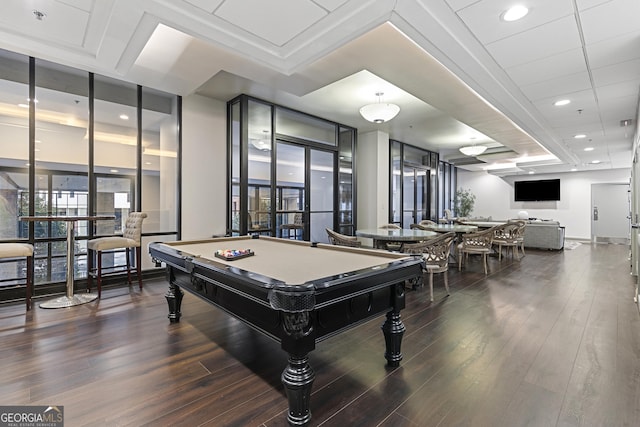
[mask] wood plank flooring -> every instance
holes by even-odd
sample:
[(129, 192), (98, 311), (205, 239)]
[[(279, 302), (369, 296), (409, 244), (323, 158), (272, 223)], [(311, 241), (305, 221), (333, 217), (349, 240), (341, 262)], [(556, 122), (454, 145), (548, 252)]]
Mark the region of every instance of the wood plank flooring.
[[(480, 260), (471, 260), (461, 273), (453, 266), (449, 273), (451, 296), (445, 297), (441, 276), (435, 276), (435, 302), (430, 304), (427, 287), (407, 291), (407, 307), (401, 312), (406, 328), (401, 366), (395, 369), (385, 367), (382, 316), (323, 342), (309, 356), (316, 375), (311, 402), (313, 426), (545, 426), (640, 426), (640, 316), (632, 297), (635, 280), (629, 273), (628, 246), (582, 244), (572, 251), (530, 251), (520, 260), (490, 258), (490, 275), (484, 276)], [(287, 403), (279, 377), (288, 359), (278, 344), (260, 335), (232, 317), (188, 294), (184, 298), (181, 323), (169, 324), (164, 296), (168, 284), (160, 280), (146, 282), (142, 293), (136, 287), (106, 290), (101, 301), (67, 309), (48, 310), (37, 308), (26, 314), (22, 304), (0, 307), (0, 404), (64, 405), (66, 426), (285, 426)]]

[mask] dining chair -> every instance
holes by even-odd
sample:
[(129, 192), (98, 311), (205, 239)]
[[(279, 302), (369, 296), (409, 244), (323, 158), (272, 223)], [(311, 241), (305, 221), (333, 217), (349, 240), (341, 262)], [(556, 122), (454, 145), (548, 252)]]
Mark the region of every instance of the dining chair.
[(455, 232), (447, 232), (436, 237), (425, 241), (414, 243), (406, 243), (403, 247), (403, 252), (410, 254), (421, 254), (424, 260), (423, 277), (423, 284), (428, 273), (429, 277), (430, 295), (430, 300), (434, 301), (433, 292), (433, 275), (436, 273), (444, 273), (444, 282), (447, 295), (450, 294), (448, 283), (448, 271), (450, 251), (456, 236)]
[(526, 220), (515, 220), (510, 222), (518, 223), (518, 227), (514, 234), (515, 239), (517, 243), (516, 250), (517, 251), (518, 246), (522, 252), (522, 256), (525, 256), (524, 242), (524, 238), (525, 230), (527, 222)]
[[(114, 274), (119, 272), (124, 265), (116, 265), (105, 267), (102, 266), (102, 252), (125, 248), (127, 280), (131, 286), (131, 250), (135, 250), (135, 269), (138, 277), (139, 289), (143, 289), (141, 274), (141, 237), (143, 220), (148, 216), (143, 212), (130, 212), (126, 220), (122, 236), (104, 237), (92, 239), (88, 240), (87, 245), (88, 252), (87, 257), (88, 270), (87, 281), (87, 285), (89, 292), (91, 289), (93, 276), (97, 278), (98, 299), (101, 297), (101, 291), (102, 279), (104, 274)], [(94, 270), (93, 266), (94, 252), (97, 259), (97, 265)]]
[(521, 246), (524, 257), (524, 250), (523, 246), (524, 240), (524, 228), (527, 222), (519, 220), (512, 220), (501, 226), (495, 227), (493, 241), (493, 245), (498, 247), (499, 260), (501, 260), (503, 248), (511, 249), (512, 257), (514, 256), (519, 260), (518, 249)]
[(324, 229), (326, 230), (330, 243), (334, 245), (353, 247), (360, 247), (361, 243), (356, 236), (349, 236), (338, 233), (328, 228)]
[(511, 249), (512, 259), (515, 251), (515, 256), (517, 259), (517, 251), (518, 243), (515, 236), (516, 231), (520, 224), (510, 222), (494, 227), (494, 232), (492, 245), (497, 247), (499, 261), (502, 257), (503, 248)]
[(494, 232), (494, 230), (497, 226), (474, 233), (468, 233), (461, 236), (461, 242), (457, 245), (458, 261), (458, 266), (460, 271), (462, 267), (463, 259), (466, 260), (470, 254), (477, 254), (482, 255), (484, 271), (488, 275), (487, 258), (491, 251)]
[(410, 229), (414, 229), (421, 230), (429, 231), (431, 230), (427, 225), (423, 225), (419, 223), (417, 224), (410, 224)]
[(26, 310), (31, 310), (31, 301), (33, 290), (33, 259), (34, 249), (33, 245), (25, 243), (0, 243), (0, 259), (26, 258), (26, 279), (25, 277), (26, 285)]
[[(401, 242), (389, 241), (385, 241), (384, 243), (384, 247), (381, 249), (385, 249), (391, 251), (400, 251), (403, 247), (403, 243)], [(402, 227), (396, 224), (390, 223), (386, 224), (384, 224), (377, 228), (382, 229), (402, 229)]]
[(447, 209), (445, 209), (444, 212), (444, 217), (439, 219), (439, 223), (444, 224), (453, 223), (456, 218), (453, 217), (451, 210)]

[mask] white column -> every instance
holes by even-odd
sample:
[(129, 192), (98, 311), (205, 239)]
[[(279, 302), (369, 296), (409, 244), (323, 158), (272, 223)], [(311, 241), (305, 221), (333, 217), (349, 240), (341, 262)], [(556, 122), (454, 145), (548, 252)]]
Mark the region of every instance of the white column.
[(358, 229), (371, 228), (376, 228), (381, 225), (389, 222), (389, 138), (387, 132), (375, 131), (359, 135), (357, 143), (357, 192), (358, 210), (357, 225)]

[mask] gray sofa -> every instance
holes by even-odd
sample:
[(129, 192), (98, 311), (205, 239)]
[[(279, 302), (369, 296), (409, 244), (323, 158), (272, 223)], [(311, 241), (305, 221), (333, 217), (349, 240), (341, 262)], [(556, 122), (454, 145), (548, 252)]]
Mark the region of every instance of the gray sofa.
[(564, 238), (565, 231), (564, 227), (560, 225), (558, 221), (529, 221), (525, 227), (524, 242), (525, 248), (533, 248), (559, 250), (564, 248)]

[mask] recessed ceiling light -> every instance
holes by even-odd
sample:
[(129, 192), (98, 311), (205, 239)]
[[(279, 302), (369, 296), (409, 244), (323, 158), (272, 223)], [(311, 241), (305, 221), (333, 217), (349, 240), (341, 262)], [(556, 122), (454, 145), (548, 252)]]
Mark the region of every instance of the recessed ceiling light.
[(571, 101), (567, 99), (562, 99), (564, 100), (559, 100), (553, 103), (555, 104), (552, 105), (557, 106), (561, 106), (568, 105)]
[(125, 114), (121, 114), (119, 117), (120, 119), (125, 120), (129, 120), (129, 116)]
[(515, 21), (520, 19), (527, 15), (529, 11), (528, 8), (522, 5), (516, 5), (505, 11), (502, 15), (502, 19), (508, 22)]
[(577, 139), (581, 139), (586, 138), (586, 135), (584, 134), (578, 134), (574, 135), (574, 138)]
[(536, 171), (532, 171), (532, 170), (527, 173), (529, 174), (534, 174), (535, 172)]
[(584, 151), (593, 151), (594, 149), (594, 147), (588, 147), (584, 148)]
[(570, 170), (573, 172), (577, 171), (577, 167), (576, 169), (575, 167)]
[(594, 164), (598, 164), (602, 161), (598, 160), (594, 160), (590, 163)]
[(110, 169), (110, 172), (115, 173), (119, 172), (118, 171), (117, 169)]

